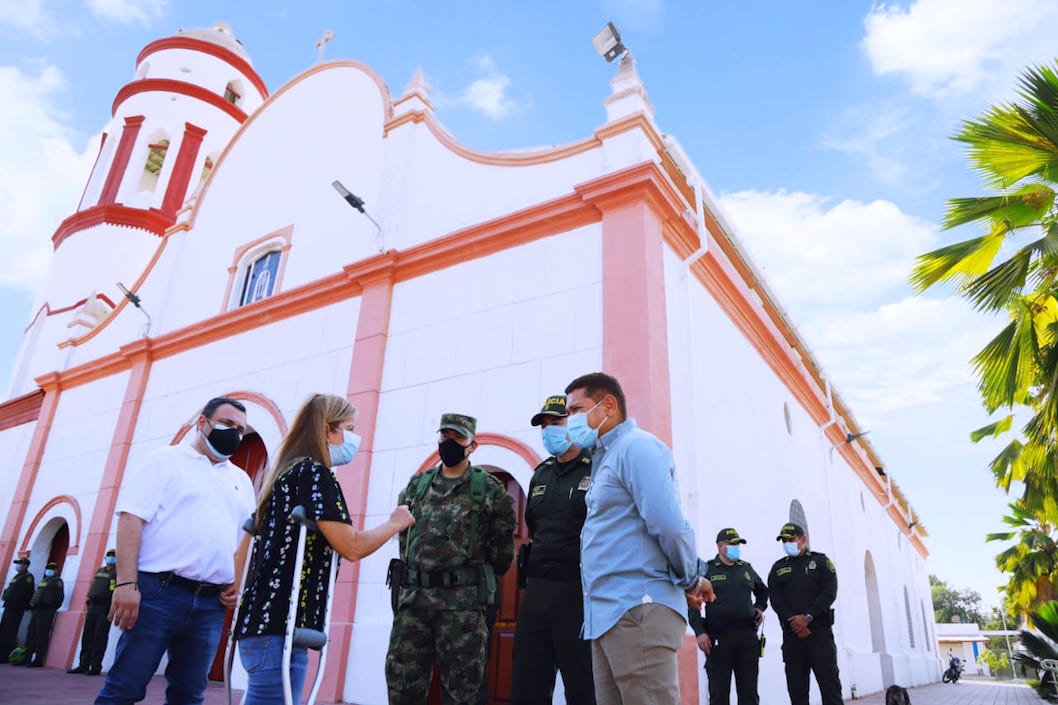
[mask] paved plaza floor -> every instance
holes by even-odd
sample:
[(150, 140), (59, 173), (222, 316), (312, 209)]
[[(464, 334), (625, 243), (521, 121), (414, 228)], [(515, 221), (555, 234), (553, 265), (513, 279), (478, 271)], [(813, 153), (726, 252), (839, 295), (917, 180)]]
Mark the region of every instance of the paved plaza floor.
[[(31, 669), (0, 665), (0, 705), (85, 705), (93, 701), (102, 683), (102, 678), (82, 675), (69, 675), (62, 671), (47, 668)], [(1039, 705), (1044, 702), (1027, 686), (965, 680), (955, 685), (939, 683), (909, 690), (912, 705)], [(153, 679), (143, 702), (151, 705), (164, 703), (165, 679), (159, 676)], [(223, 684), (211, 683), (205, 699), (205, 705), (227, 705)], [(846, 701), (847, 705), (884, 705), (884, 692)], [(761, 705), (787, 705), (789, 701), (785, 693), (762, 694), (760, 698)], [(241, 693), (237, 690), (233, 702), (238, 703)]]

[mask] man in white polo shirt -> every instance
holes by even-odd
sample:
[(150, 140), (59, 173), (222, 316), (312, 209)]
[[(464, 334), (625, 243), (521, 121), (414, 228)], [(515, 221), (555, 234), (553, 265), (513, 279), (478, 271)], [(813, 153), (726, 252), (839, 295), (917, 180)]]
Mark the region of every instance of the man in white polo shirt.
[(164, 655), (168, 651), (166, 704), (171, 705), (202, 704), (211, 664), (221, 636), (225, 611), (236, 603), (234, 557), (243, 524), (256, 507), (252, 483), (243, 470), (227, 461), (238, 448), (247, 425), (245, 407), (236, 400), (220, 397), (209, 400), (197, 420), (192, 442), (154, 450), (137, 469), (127, 474), (117, 506), (118, 522), (116, 546), (117, 578), (109, 617), (122, 630), (114, 661), (95, 704), (136, 703), (144, 698), (146, 687)]

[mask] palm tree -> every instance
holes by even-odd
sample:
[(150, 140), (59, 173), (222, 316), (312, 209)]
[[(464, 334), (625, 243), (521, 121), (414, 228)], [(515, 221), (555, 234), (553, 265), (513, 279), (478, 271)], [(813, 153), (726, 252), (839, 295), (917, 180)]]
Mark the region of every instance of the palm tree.
[(1010, 576), (1006, 589), (1007, 599), (1011, 607), (1018, 612), (1027, 612), (1053, 600), (1056, 596), (1055, 583), (1053, 577), (1058, 567), (1058, 545), (1055, 541), (1055, 520), (1058, 509), (1053, 498), (1038, 511), (1026, 511), (1023, 501), (1019, 500), (1009, 504), (1011, 513), (1003, 518), (1003, 522), (1012, 527), (1011, 531), (987, 534), (986, 541), (1006, 541), (1017, 539), (1016, 543), (996, 556), (997, 567)]
[(1020, 78), (1019, 102), (995, 106), (978, 118), (967, 121), (953, 138), (967, 144), (971, 163), (993, 195), (951, 199), (943, 223), (945, 230), (972, 223), (982, 224), (985, 234), (919, 256), (910, 281), (918, 292), (942, 282), (954, 283), (978, 310), (990, 313), (1006, 312), (1010, 323), (973, 359), (983, 400), (990, 413), (1003, 406), (1029, 405), (1036, 414), (1025, 431), (1030, 440), (1045, 441), (1054, 437), (1058, 422), (1058, 352), (1054, 343), (1058, 336), (1058, 301), (1055, 297), (1058, 274), (1058, 211), (1054, 208), (1058, 175), (1058, 74), (1053, 67), (1028, 68)]
[[(1041, 662), (1046, 659), (1058, 659), (1058, 601), (1042, 604), (1039, 609), (1028, 615), (1034, 629), (1022, 629), (1020, 635), (1022, 649), (1013, 655), (1014, 661), (1023, 664), (1030, 673), (1041, 673), (1042, 669)], [(1040, 692), (1043, 696), (1046, 690), (1052, 690), (1054, 685), (1049, 672), (1044, 672), (1040, 684)]]

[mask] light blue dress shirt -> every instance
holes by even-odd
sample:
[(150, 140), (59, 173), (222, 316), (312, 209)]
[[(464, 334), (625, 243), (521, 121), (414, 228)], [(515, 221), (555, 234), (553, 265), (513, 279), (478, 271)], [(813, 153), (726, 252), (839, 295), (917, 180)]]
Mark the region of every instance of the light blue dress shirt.
[(672, 452), (655, 436), (638, 428), (634, 419), (629, 418), (599, 438), (594, 448), (591, 481), (586, 497), (587, 515), (581, 534), (581, 558), (584, 610), (583, 639), (599, 638), (613, 627), (624, 613), (636, 605), (652, 602), (668, 606), (683, 617), (687, 609), (684, 591), (693, 585), (699, 573), (694, 530), (683, 516)]

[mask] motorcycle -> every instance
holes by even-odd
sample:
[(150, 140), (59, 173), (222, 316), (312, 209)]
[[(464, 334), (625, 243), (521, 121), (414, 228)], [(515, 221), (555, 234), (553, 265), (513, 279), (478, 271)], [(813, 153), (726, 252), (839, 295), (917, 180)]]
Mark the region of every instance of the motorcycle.
[(956, 683), (962, 675), (964, 665), (962, 661), (959, 657), (953, 656), (950, 660), (947, 670), (943, 673), (942, 680), (945, 683)]

